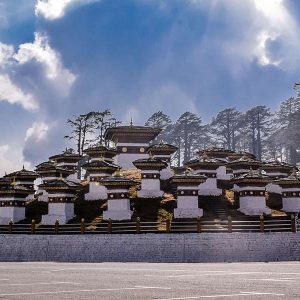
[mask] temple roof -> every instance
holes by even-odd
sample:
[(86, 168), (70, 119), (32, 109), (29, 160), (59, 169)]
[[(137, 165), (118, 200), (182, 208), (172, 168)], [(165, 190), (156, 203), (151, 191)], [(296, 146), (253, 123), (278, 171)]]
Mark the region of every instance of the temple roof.
[(111, 170), (113, 172), (120, 168), (119, 167), (119, 166), (115, 164), (108, 162), (103, 159), (101, 160), (99, 160), (87, 163), (81, 166), (85, 169), (90, 169), (107, 170)]
[(244, 151), (240, 151), (238, 152), (234, 152), (227, 157), (231, 160), (231, 161), (236, 160), (240, 158), (245, 156), (246, 157), (253, 158), (251, 159), (256, 159), (255, 155), (249, 152)]
[(27, 188), (21, 185), (17, 185), (13, 182), (8, 185), (0, 185), (0, 194), (8, 194), (6, 193), (13, 194), (22, 194), (26, 196), (27, 196), (33, 193), (33, 190)]
[(126, 177), (121, 176), (117, 171), (114, 175), (101, 179), (101, 184), (108, 187), (124, 187), (129, 188), (137, 183), (137, 182), (133, 180)]
[(33, 171), (27, 170), (23, 167), (21, 170), (8, 174), (3, 177), (8, 178), (30, 178), (35, 179), (39, 177), (39, 174)]
[(112, 148), (109, 148), (101, 145), (99, 146), (95, 146), (88, 148), (83, 151), (85, 153), (91, 157), (98, 157), (103, 156), (104, 158), (108, 156), (109, 157), (111, 158), (115, 156), (117, 153), (116, 149)]
[(264, 174), (262, 174), (260, 170), (254, 170), (251, 168), (249, 172), (245, 174), (243, 174), (237, 177), (232, 179), (231, 181), (235, 183), (247, 183), (245, 182), (254, 183), (269, 183), (273, 180), (270, 177)]
[(274, 161), (268, 162), (263, 163), (262, 169), (263, 168), (264, 170), (273, 169), (281, 169), (292, 170), (296, 167), (294, 166), (284, 162), (281, 162), (277, 160)]
[(186, 166), (193, 168), (201, 166), (215, 166), (216, 168), (224, 164), (224, 162), (223, 161), (216, 158), (209, 157), (205, 152), (202, 156), (200, 156), (196, 159), (191, 160), (185, 163)]
[(190, 168), (186, 168), (186, 170), (182, 173), (181, 174), (177, 174), (171, 177), (171, 182), (177, 184), (184, 184), (188, 185), (189, 184), (193, 184), (193, 185), (202, 183), (206, 181), (207, 177), (203, 175), (197, 174), (194, 173)]
[(274, 183), (281, 185), (294, 185), (292, 184), (300, 185), (300, 177), (297, 173), (296, 169), (295, 167), (292, 173), (292, 174), (287, 177), (282, 178), (280, 179), (274, 180)]
[(50, 180), (41, 184), (40, 187), (46, 190), (58, 189), (58, 190), (62, 189), (63, 190), (77, 190), (81, 188), (82, 186), (81, 184), (73, 181), (62, 178), (55, 178), (57, 179)]
[(199, 155), (203, 155), (205, 152), (207, 156), (212, 156), (214, 155), (222, 157), (226, 157), (230, 155), (235, 153), (234, 151), (227, 149), (226, 149), (219, 147), (211, 147), (213, 148), (208, 148), (204, 150), (200, 150), (196, 153)]
[(170, 155), (176, 152), (178, 148), (179, 147), (174, 146), (170, 144), (158, 143), (160, 144), (154, 144), (148, 147), (147, 151), (148, 153), (157, 154), (166, 154)]
[(263, 164), (262, 162), (245, 155), (244, 155), (238, 159), (228, 162), (227, 165), (231, 167), (236, 166), (243, 165), (261, 166)]
[(69, 175), (74, 173), (74, 171), (58, 166), (53, 162), (49, 161), (47, 162), (43, 162), (36, 166), (36, 172), (39, 173), (44, 173), (49, 171), (51, 172), (55, 172), (64, 174)]
[(126, 142), (147, 143), (154, 139), (161, 131), (161, 130), (162, 129), (145, 126), (138, 126), (131, 125), (127, 126), (121, 126), (113, 127), (106, 129), (105, 134), (105, 136), (104, 134), (106, 140), (111, 140), (116, 143), (119, 142)]
[(75, 161), (79, 161), (82, 157), (82, 156), (76, 153), (75, 153), (73, 149), (66, 149), (66, 150), (59, 154), (49, 157), (49, 160), (53, 160), (58, 161), (58, 160), (63, 161), (66, 159), (70, 160), (70, 159)]
[(165, 162), (157, 158), (152, 157), (148, 157), (150, 158), (140, 159), (133, 161), (133, 165), (137, 168), (143, 170), (152, 169), (156, 169), (160, 170), (166, 168), (168, 164)]

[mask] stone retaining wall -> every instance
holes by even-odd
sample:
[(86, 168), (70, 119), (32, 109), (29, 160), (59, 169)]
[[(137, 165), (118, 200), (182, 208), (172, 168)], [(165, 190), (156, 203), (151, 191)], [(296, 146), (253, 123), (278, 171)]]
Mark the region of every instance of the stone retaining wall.
[(20, 235), (14, 234), (0, 235), (0, 261), (49, 261), (72, 262), (225, 262), (268, 261), (291, 261), (300, 260), (300, 233), (204, 233), (198, 234), (192, 233), (184, 234), (121, 234), (57, 235)]

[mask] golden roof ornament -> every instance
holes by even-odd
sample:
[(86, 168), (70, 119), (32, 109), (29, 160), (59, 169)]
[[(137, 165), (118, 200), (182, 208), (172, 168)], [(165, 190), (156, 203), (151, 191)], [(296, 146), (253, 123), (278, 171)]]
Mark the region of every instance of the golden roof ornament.
[(131, 126), (133, 126), (133, 120), (131, 116), (130, 125)]
[(118, 168), (115, 172), (113, 176), (116, 177), (121, 177), (120, 168)]

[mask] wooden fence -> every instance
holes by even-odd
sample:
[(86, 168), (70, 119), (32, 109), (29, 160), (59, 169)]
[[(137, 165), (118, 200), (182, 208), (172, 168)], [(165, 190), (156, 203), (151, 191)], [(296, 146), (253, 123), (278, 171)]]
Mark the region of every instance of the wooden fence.
[(296, 215), (291, 215), (291, 217), (279, 217), (265, 218), (262, 216), (256, 219), (233, 219), (230, 217), (224, 220), (202, 220), (199, 218), (196, 220), (168, 220), (161, 222), (148, 222), (140, 221), (139, 218), (135, 221), (103, 221), (99, 223), (86, 223), (82, 218), (81, 223), (67, 224), (62, 225), (57, 221), (52, 225), (46, 225), (36, 224), (34, 220), (29, 224), (14, 224), (11, 222), (6, 225), (0, 225), (0, 234), (88, 234), (105, 234), (124, 233), (128, 234), (151, 233), (206, 233), (212, 233), (255, 232), (297, 232), (300, 228), (300, 224)]

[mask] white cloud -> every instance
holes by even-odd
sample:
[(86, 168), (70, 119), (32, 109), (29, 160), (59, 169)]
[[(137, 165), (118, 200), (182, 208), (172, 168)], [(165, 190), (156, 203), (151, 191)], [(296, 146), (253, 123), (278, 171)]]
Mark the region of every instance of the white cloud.
[(39, 106), (38, 102), (34, 99), (32, 95), (24, 93), (23, 91), (12, 82), (8, 76), (9, 75), (0, 74), (0, 101), (5, 101), (11, 104), (16, 104), (20, 105), (27, 110), (31, 110), (32, 111), (37, 110)]
[(28, 128), (26, 132), (25, 141), (26, 142), (29, 140), (33, 140), (39, 142), (46, 139), (48, 131), (49, 131), (50, 127), (47, 123), (43, 122), (34, 122), (32, 125), (32, 127)]
[(12, 45), (8, 45), (0, 42), (0, 65), (2, 68), (9, 62), (12, 57), (14, 53), (14, 47)]
[(63, 17), (64, 16), (67, 9), (72, 5), (85, 5), (93, 2), (97, 2), (101, 0), (37, 0), (37, 2), (35, 8), (35, 14), (38, 16), (43, 16), (45, 19), (52, 20)]
[(0, 145), (0, 176), (2, 176), (6, 173), (9, 173), (21, 169), (23, 165), (24, 164), (26, 168), (31, 168), (31, 165), (27, 162), (24, 161), (24, 158), (22, 152), (22, 147), (19, 145), (14, 146), (5, 144), (6, 145)]
[(48, 79), (56, 82), (56, 88), (61, 92), (63, 96), (67, 96), (71, 87), (76, 79), (76, 76), (72, 72), (67, 69), (63, 67), (60, 56), (54, 49), (50, 47), (47, 36), (44, 35), (36, 31), (34, 42), (21, 44), (18, 51), (14, 56), (14, 57), (19, 64), (24, 64), (33, 60), (34, 60), (40, 64), (44, 67), (45, 74)]

